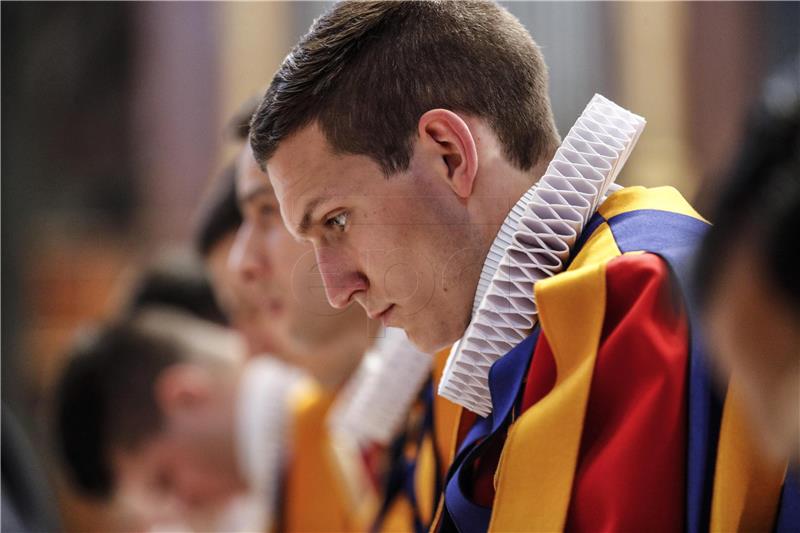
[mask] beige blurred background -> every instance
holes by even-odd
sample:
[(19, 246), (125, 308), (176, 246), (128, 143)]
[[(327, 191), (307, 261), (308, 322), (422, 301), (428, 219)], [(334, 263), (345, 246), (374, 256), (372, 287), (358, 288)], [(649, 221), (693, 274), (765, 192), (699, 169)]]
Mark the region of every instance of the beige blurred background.
[[(263, 90), (286, 52), (326, 5), (322, 2), (212, 3), (2, 3), (2, 400), (31, 414), (24, 421), (37, 432), (40, 413), (65, 347), (79, 323), (109, 315), (137, 267), (159, 250), (186, 240), (191, 234), (194, 213), (213, 176), (236, 151), (223, 135), (223, 125), (245, 99)], [(551, 72), (551, 95), (559, 127), (564, 135), (593, 93), (600, 92), (648, 119), (648, 127), (623, 174), (622, 183), (674, 184), (703, 211), (713, 199), (715, 183), (735, 149), (747, 111), (768, 73), (799, 52), (800, 3), (553, 3), (510, 2), (505, 5), (521, 19), (542, 47)], [(67, 527), (71, 531), (109, 530), (109, 519), (73, 497), (67, 499)]]

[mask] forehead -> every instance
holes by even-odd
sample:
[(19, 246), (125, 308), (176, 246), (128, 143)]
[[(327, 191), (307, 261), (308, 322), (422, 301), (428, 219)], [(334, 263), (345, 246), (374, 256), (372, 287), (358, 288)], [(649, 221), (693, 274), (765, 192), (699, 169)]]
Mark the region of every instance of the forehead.
[(378, 164), (367, 156), (341, 153), (335, 152), (316, 123), (312, 123), (284, 140), (267, 163), (269, 178), (288, 220), (297, 221), (302, 215), (306, 207), (312, 202), (319, 205), (337, 197), (356, 195), (370, 195), (386, 181)]
[(236, 172), (235, 176), (237, 197), (241, 200), (246, 198), (256, 192), (274, 195), (274, 191), (270, 182), (269, 177), (259, 166), (252, 153), (249, 143), (246, 143), (240, 152), (237, 162)]

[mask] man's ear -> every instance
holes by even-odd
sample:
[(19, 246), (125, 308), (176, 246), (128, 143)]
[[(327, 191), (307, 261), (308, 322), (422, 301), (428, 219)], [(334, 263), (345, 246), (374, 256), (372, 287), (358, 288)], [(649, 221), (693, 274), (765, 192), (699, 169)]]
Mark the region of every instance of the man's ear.
[(178, 415), (205, 405), (212, 397), (213, 385), (211, 377), (205, 369), (196, 365), (182, 363), (173, 365), (167, 368), (158, 376), (154, 385), (154, 392), (156, 401), (165, 416)]
[(468, 198), (472, 192), (478, 168), (478, 159), (476, 143), (471, 131), (465, 121), (457, 114), (451, 111), (443, 109), (434, 109), (423, 114), (418, 123), (418, 133), (421, 140), (430, 141), (429, 143), (442, 159), (446, 167), (448, 181), (454, 192), (461, 198)]

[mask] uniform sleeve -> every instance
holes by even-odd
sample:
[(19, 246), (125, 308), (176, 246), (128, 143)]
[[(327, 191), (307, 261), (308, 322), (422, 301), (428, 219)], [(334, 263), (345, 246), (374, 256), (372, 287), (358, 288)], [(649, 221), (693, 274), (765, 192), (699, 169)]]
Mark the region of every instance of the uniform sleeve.
[[(606, 273), (606, 309), (567, 518), (567, 531), (682, 531), (684, 522), (685, 418), (685, 391), (688, 350), (688, 327), (681, 301), (674, 293), (667, 265), (653, 254), (624, 255), (608, 263)], [(552, 353), (545, 339), (540, 339), (533, 359), (541, 364), (532, 365), (523, 400), (523, 410), (546, 394), (553, 381)]]
[(587, 411), (567, 524), (569, 531), (677, 531), (683, 528), (685, 469), (685, 393), (688, 352), (688, 325), (680, 299), (674, 293), (667, 265), (658, 257), (651, 254), (621, 256), (607, 265), (607, 299), (603, 330)]

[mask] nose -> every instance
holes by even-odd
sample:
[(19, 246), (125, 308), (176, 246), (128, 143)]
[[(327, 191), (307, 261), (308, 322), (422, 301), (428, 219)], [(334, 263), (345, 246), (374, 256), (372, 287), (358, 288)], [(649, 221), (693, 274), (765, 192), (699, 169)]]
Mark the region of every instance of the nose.
[(365, 292), (370, 287), (367, 277), (357, 269), (357, 262), (347, 257), (347, 253), (328, 246), (315, 247), (316, 256), (318, 266), (325, 288), (327, 299), (331, 306), (337, 309), (346, 308), (352, 301), (358, 292)]
[(248, 222), (244, 222), (238, 229), (235, 240), (230, 252), (228, 260), (229, 267), (235, 271), (246, 282), (252, 282), (267, 276), (272, 272), (267, 247), (267, 240), (255, 226)]

